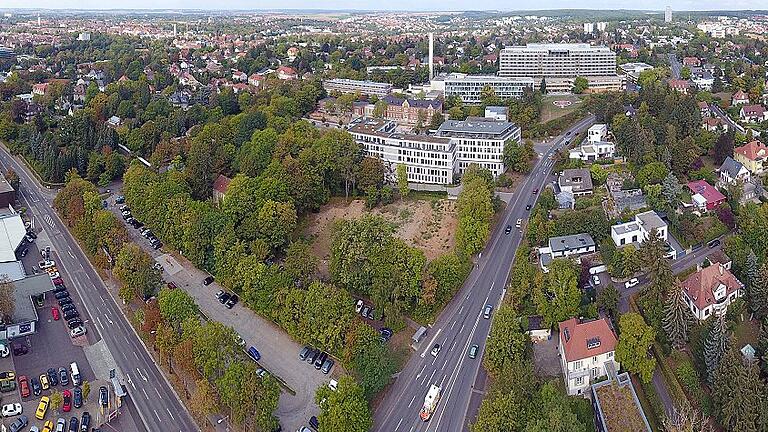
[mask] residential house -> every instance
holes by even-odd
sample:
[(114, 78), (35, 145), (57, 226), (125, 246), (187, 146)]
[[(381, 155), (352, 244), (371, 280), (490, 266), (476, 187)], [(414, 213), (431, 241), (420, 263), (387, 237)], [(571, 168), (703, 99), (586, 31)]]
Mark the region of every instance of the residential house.
[(287, 49), (287, 55), (289, 62), (293, 62), (295, 60), (299, 53), (299, 49), (296, 47), (291, 47)]
[(699, 101), (698, 105), (702, 118), (705, 118), (710, 117), (711, 113), (710, 108), (708, 103), (704, 101)]
[(749, 97), (746, 93), (741, 90), (736, 91), (732, 96), (732, 100), (731, 104), (732, 106), (743, 105), (749, 104)]
[(720, 175), (718, 185), (723, 188), (737, 180), (740, 180), (746, 182), (750, 180), (750, 171), (741, 163), (728, 156), (718, 170)]
[(682, 62), (683, 66), (692, 67), (698, 67), (702, 64), (701, 63), (700, 59), (696, 57), (684, 57)]
[(543, 317), (539, 315), (535, 315), (533, 316), (528, 316), (527, 319), (528, 324), (526, 332), (534, 343), (541, 341), (545, 341), (551, 339), (551, 328), (545, 325)]
[(592, 142), (584, 141), (580, 146), (569, 151), (569, 159), (579, 159), (583, 161), (594, 161), (600, 159), (613, 159), (615, 152), (615, 143), (606, 141)]
[(687, 183), (687, 186), (690, 190), (692, 194), (692, 200), (695, 207), (700, 211), (709, 211), (714, 209), (726, 201), (726, 197), (715, 188), (704, 180), (698, 180)]
[(607, 124), (593, 124), (588, 130), (587, 141), (591, 143), (602, 142), (607, 140), (608, 128)]
[(558, 185), (561, 190), (573, 193), (574, 196), (589, 195), (593, 193), (593, 186), (589, 170), (585, 169), (565, 169), (558, 178)]
[(261, 85), (264, 79), (264, 77), (255, 73), (251, 74), (248, 78), (248, 84), (255, 87), (259, 89), (261, 88)]
[(617, 247), (633, 244), (638, 244), (650, 238), (650, 234), (652, 230), (656, 230), (657, 237), (667, 242), (668, 234), (668, 228), (666, 223), (660, 218), (656, 212), (652, 210), (637, 214), (632, 221), (611, 226), (611, 237)]
[(713, 315), (719, 315), (726, 312), (728, 306), (741, 296), (744, 286), (724, 265), (718, 263), (701, 269), (687, 277), (681, 284), (682, 289), (686, 303), (695, 317), (700, 320), (704, 320)]
[(728, 123), (719, 117), (707, 117), (703, 119), (702, 124), (702, 128), (708, 131), (713, 132), (726, 132), (730, 129)]
[(762, 105), (743, 105), (740, 110), (740, 120), (746, 122), (761, 122), (768, 119), (768, 116), (765, 109)]
[(234, 70), (232, 74), (232, 80), (234, 81), (243, 82), (247, 82), (248, 80), (248, 75), (244, 72), (236, 70)]
[(550, 238), (547, 247), (539, 248), (540, 262), (540, 266), (545, 273), (548, 272), (548, 266), (554, 259), (576, 257), (596, 252), (596, 244), (590, 235), (586, 233), (572, 235), (555, 237)]
[[(386, 103), (386, 109), (383, 115), (383, 119), (393, 121), (401, 125), (416, 125), (421, 117), (424, 126), (428, 125), (434, 113), (442, 113), (442, 102), (438, 99), (404, 99), (398, 98), (392, 95), (387, 95), (379, 100)], [(375, 105), (367, 102), (358, 102), (353, 104), (353, 114), (358, 117), (374, 117)]]
[(572, 318), (559, 324), (559, 334), (560, 342), (558, 346), (566, 389), (569, 395), (580, 395), (587, 391), (592, 383), (608, 374), (607, 364), (612, 364), (617, 370), (619, 366), (615, 359), (615, 349), (617, 345), (617, 338), (606, 317), (590, 321), (581, 321), (576, 318)]
[(296, 71), (292, 68), (287, 66), (280, 66), (276, 71), (278, 79), (285, 80), (293, 80), (298, 79), (298, 75)]
[(679, 92), (684, 94), (688, 94), (690, 87), (691, 82), (687, 80), (671, 79), (668, 81), (668, 85), (671, 89)]
[(86, 90), (86, 86), (82, 84), (78, 84), (74, 86), (73, 91), (73, 102), (82, 104), (85, 102)]
[(116, 116), (111, 116), (107, 121), (107, 125), (111, 127), (116, 127), (120, 126), (122, 122), (120, 117)]
[(212, 195), (214, 203), (221, 203), (225, 197), (229, 186), (232, 180), (226, 176), (219, 174), (214, 183), (212, 189)]
[(754, 140), (742, 146), (738, 147), (734, 149), (734, 158), (748, 169), (753, 176), (764, 174), (768, 159), (768, 147), (758, 140)]
[(651, 428), (635, 390), (628, 371), (617, 375), (616, 368), (613, 364), (607, 363), (608, 379), (591, 385), (591, 397), (595, 419), (595, 425), (597, 432), (614, 432), (618, 431), (651, 432)]
[(40, 96), (44, 96), (47, 92), (49, 85), (48, 83), (40, 83), (36, 84), (33, 84), (32, 89), (32, 94), (35, 95)]

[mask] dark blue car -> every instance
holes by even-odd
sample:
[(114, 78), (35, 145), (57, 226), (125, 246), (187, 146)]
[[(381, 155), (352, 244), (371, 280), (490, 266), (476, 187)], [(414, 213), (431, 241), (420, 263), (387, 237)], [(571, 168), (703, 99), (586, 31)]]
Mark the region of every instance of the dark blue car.
[(255, 347), (252, 346), (248, 348), (247, 353), (256, 361), (260, 360), (260, 354)]

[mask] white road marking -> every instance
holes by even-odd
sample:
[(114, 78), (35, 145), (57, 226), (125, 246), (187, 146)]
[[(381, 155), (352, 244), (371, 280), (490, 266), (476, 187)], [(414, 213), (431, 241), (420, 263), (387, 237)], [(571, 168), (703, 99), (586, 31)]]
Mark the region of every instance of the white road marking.
[(145, 389), (143, 388), (142, 387), (142, 392), (143, 392), (147, 400), (149, 400), (149, 397)]
[(172, 419), (173, 420), (175, 421), (175, 418), (170, 410), (171, 409), (166, 408), (167, 412), (168, 412)]
[(409, 409), (412, 405), (412, 404), (414, 401), (416, 397), (416, 395), (413, 395), (412, 399), (411, 400), (408, 405)]
[(423, 358), (424, 358), (428, 350), (430, 350), (433, 345), (434, 342), (440, 333), (442, 329), (438, 329), (437, 331), (431, 340), (427, 347), (422, 353), (420, 357)]

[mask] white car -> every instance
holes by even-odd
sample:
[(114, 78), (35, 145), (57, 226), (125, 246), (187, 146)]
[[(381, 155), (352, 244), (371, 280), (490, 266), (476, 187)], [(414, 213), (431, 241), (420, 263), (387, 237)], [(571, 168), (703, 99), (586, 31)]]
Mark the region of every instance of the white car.
[(359, 314), (363, 307), (364, 303), (362, 299), (359, 299), (356, 304), (355, 311), (358, 315)]
[(22, 413), (22, 407), (20, 403), (10, 403), (12, 404), (7, 404), (2, 407), (2, 415), (5, 417), (9, 417), (18, 415)]
[(593, 284), (596, 286), (600, 285), (600, 279), (598, 275), (593, 275), (592, 278)]
[(56, 265), (55, 262), (56, 261), (50, 260), (46, 261), (41, 261), (37, 264), (40, 268), (40, 269), (44, 270), (50, 267), (54, 267)]
[(520, 228), (522, 224), (522, 219), (517, 219), (516, 226), (518, 228)]
[(441, 348), (439, 344), (435, 344), (432, 349), (431, 351), (431, 355), (434, 357), (437, 357), (440, 351), (440, 347)]
[(637, 278), (633, 278), (626, 282), (625, 283), (625, 288), (631, 288), (639, 284), (639, 282)]
[(76, 327), (70, 331), (70, 336), (71, 338), (75, 338), (86, 334), (87, 332), (84, 326), (79, 326), (77, 327)]
[(8, 356), (10, 353), (9, 347), (7, 345), (0, 343), (0, 357), (4, 358)]

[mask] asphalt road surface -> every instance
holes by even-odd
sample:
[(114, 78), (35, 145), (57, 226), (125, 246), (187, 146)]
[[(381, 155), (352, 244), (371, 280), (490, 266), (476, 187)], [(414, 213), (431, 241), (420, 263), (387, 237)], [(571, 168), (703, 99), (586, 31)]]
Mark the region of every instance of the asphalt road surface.
[[(531, 173), (524, 180), (503, 212), (487, 246), (478, 258), (478, 262), (460, 291), (443, 311), (422, 341), (419, 351), (413, 354), (389, 390), (375, 413), (373, 430), (379, 432), (452, 432), (465, 430), (468, 418), (474, 418), (479, 398), (474, 390), (475, 383), (484, 381), (484, 375), (480, 374), (481, 360), (492, 319), (483, 319), (483, 310), (486, 304), (492, 304), (495, 311), (504, 295), (507, 277), (522, 235), (515, 227), (517, 218), (527, 222), (529, 212), (525, 210), (526, 205), (535, 203), (534, 189), (542, 190), (546, 184), (555, 179), (550, 175), (554, 161), (549, 157), (565, 146), (565, 142), (594, 123), (594, 115), (576, 123), (563, 134), (552, 141), (550, 149), (543, 153)], [(432, 383), (442, 387), (441, 398), (429, 422), (422, 422), (418, 415), (426, 394)], [(469, 359), (467, 352), (472, 344), (478, 344), (480, 351), (475, 359)], [(434, 358), (430, 353), (434, 344), (441, 345), (440, 353)], [(513, 226), (511, 234), (504, 235), (506, 225)]]
[(717, 105), (713, 103), (714, 104), (710, 104), (710, 108), (713, 113), (718, 117), (725, 121), (728, 126), (730, 130), (735, 130), (742, 133), (746, 133), (746, 129), (737, 123), (732, 119)]
[(681, 77), (681, 73), (682, 67), (675, 54), (673, 53), (669, 53), (668, 56), (670, 66), (673, 76), (674, 79), (680, 79)]
[(137, 413), (141, 421), (138, 425), (148, 431), (187, 432), (199, 430), (170, 385), (108, 291), (104, 283), (52, 207), (52, 200), (56, 193), (40, 185), (22, 162), (10, 155), (4, 146), (0, 146), (0, 165), (6, 171), (9, 167), (18, 173), (21, 183), (18, 199), (35, 214), (36, 224), (43, 224), (57, 255), (59, 268), (72, 282), (68, 288), (76, 290), (88, 314), (93, 320), (85, 324), (89, 331), (98, 330), (126, 380), (124, 384), (129, 395), (128, 404), (133, 403), (135, 408), (128, 411)]

